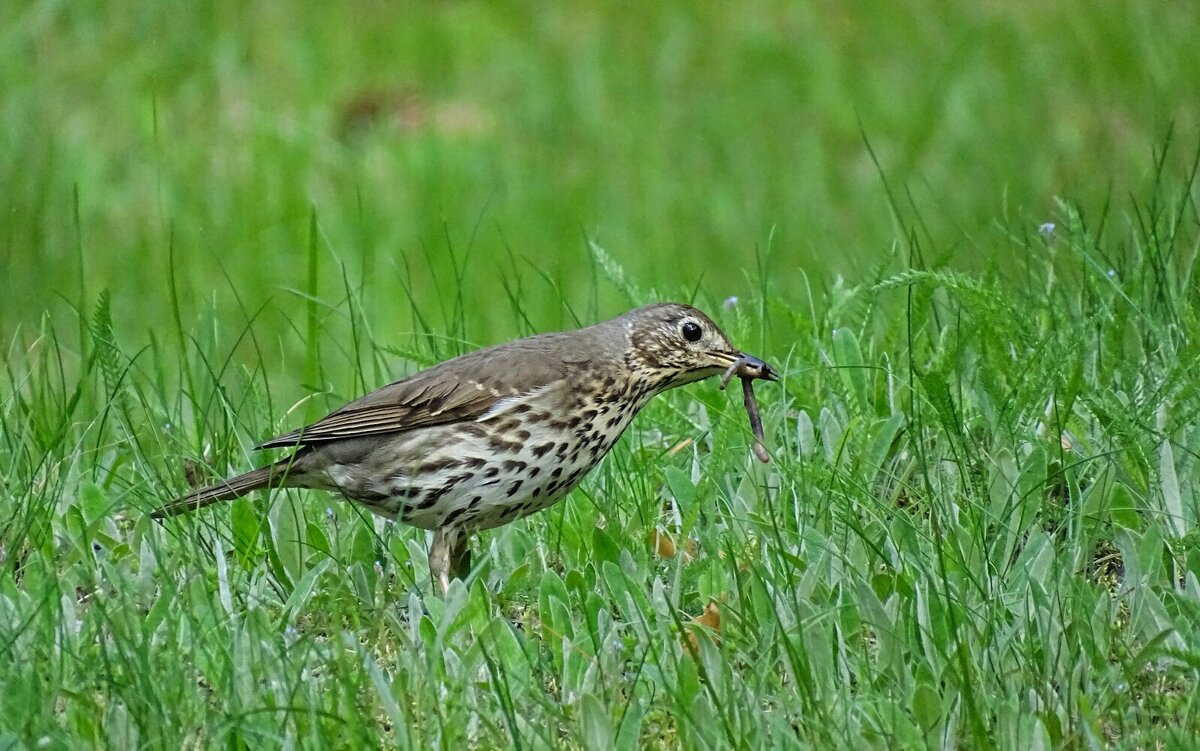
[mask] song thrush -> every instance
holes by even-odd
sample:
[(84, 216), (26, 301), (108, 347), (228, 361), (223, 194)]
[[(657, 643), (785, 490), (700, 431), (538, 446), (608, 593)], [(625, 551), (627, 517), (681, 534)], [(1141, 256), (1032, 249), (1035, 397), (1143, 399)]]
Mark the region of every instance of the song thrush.
[(187, 512), (265, 488), (290, 487), (333, 490), (383, 516), (435, 532), (428, 559), (432, 577), (445, 591), (450, 573), (462, 576), (469, 564), (466, 542), (475, 531), (497, 527), (551, 506), (573, 489), (612, 447), (640, 409), (657, 393), (740, 367), (750, 377), (776, 380), (766, 363), (739, 352), (705, 313), (684, 304), (665, 303), (641, 307), (614, 319), (579, 330), (544, 334), (471, 352), (371, 392), (306, 427), (264, 442), (258, 449), (289, 448), (295, 451), (288, 458), (191, 492), (152, 514), (156, 519)]

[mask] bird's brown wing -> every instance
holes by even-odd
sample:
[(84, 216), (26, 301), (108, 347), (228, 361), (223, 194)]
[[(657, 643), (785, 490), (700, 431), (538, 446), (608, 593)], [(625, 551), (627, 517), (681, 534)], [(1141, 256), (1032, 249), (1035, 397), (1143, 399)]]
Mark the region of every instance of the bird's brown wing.
[(555, 335), (544, 335), (508, 345), (478, 350), (385, 386), (343, 406), (311, 425), (268, 440), (256, 447), (262, 449), (303, 446), (342, 439), (410, 430), (416, 428), (476, 419), (505, 399), (519, 396), (545, 387), (565, 377), (565, 364), (562, 358), (554, 359), (552, 342), (540, 341)]

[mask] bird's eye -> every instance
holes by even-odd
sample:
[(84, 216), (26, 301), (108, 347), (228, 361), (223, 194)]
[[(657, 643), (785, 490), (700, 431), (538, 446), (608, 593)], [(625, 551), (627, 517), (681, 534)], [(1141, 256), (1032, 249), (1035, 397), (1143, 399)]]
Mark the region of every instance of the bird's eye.
[(683, 324), (681, 330), (682, 334), (685, 339), (690, 342), (695, 342), (699, 341), (702, 335), (701, 327), (696, 323), (692, 321), (688, 321)]

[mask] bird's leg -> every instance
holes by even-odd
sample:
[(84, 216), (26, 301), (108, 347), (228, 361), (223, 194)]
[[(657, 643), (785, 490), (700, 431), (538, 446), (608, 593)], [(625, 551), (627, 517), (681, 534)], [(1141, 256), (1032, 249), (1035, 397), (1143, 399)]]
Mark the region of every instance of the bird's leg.
[(449, 575), (453, 559), (457, 556), (461, 556), (460, 548), (462, 547), (461, 530), (458, 526), (442, 526), (435, 530), (432, 543), (429, 550), (429, 567), (432, 580), (441, 590), (444, 595), (449, 589)]
[(463, 532), (459, 536), (456, 544), (451, 551), (450, 558), (450, 576), (465, 581), (471, 570), (471, 550), (469, 544), (469, 533)]

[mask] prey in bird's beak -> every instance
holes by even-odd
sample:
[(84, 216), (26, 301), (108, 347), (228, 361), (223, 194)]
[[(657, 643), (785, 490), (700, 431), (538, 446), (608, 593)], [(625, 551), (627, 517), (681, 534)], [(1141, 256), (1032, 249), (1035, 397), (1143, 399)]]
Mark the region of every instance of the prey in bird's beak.
[(768, 364), (760, 359), (744, 353), (739, 353), (738, 357), (729, 364), (721, 379), (721, 386), (723, 390), (735, 374), (743, 379), (752, 380), (758, 379), (770, 381), (779, 381), (778, 376)]
[(751, 355), (740, 353), (731, 361), (722, 377), (720, 387), (723, 390), (734, 375), (742, 379), (744, 403), (755, 440), (753, 447), (756, 457), (763, 463), (770, 462), (770, 456), (765, 447), (763, 428), (752, 385), (753, 380), (779, 381), (778, 376), (767, 363)]
[(778, 381), (778, 375), (769, 365), (759, 358), (742, 352), (732, 351), (712, 351), (708, 353), (712, 360), (713, 367), (726, 369), (721, 384), (722, 390), (734, 375), (770, 381)]

